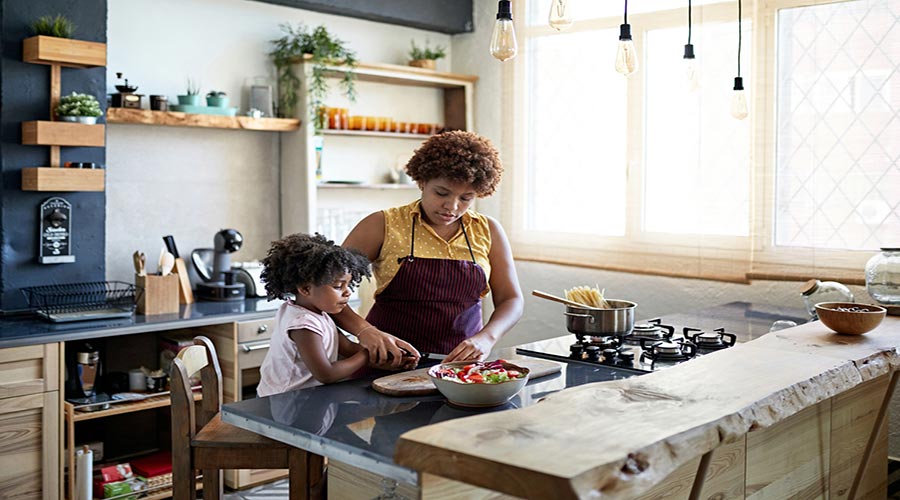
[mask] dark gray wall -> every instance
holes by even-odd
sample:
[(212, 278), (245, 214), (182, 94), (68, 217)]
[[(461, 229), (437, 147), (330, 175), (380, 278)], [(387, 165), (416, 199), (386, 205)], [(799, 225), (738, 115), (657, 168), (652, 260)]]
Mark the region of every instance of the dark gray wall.
[(473, 20), (472, 0), (296, 0), (256, 0), (263, 2), (314, 11), (405, 26), (450, 34), (466, 33), (474, 31)]
[[(22, 63), (22, 40), (32, 35), (30, 24), (40, 16), (63, 14), (77, 25), (73, 38), (106, 43), (107, 0), (42, 0), (38, 2), (18, 0), (0, 0), (0, 39), (2, 43), (2, 61), (0, 65), (0, 141), (0, 174), (2, 178), (2, 198), (0, 202), (0, 311), (7, 312), (22, 309), (26, 304), (19, 288), (27, 286), (105, 280), (105, 193), (68, 192), (64, 193), (25, 192), (21, 190), (21, 168), (49, 165), (49, 146), (21, 146), (21, 121), (46, 120), (50, 118), (49, 103), (50, 66)], [(42, 265), (37, 263), (39, 222), (39, 205), (50, 196), (61, 196), (72, 204), (73, 253), (76, 257), (76, 263)], [(105, 109), (105, 68), (78, 69), (62, 68), (62, 94), (78, 92), (94, 94)], [(105, 165), (105, 148), (84, 148), (62, 147), (61, 161), (95, 162)]]

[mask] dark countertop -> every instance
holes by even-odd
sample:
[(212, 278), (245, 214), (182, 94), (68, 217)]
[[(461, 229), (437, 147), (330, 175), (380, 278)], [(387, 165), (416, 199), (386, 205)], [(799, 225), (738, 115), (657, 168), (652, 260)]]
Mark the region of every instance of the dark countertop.
[(0, 348), (4, 348), (49, 343), (152, 332), (274, 317), (276, 311), (282, 301), (268, 301), (264, 298), (255, 298), (237, 302), (197, 302), (187, 305), (181, 305), (179, 314), (141, 315), (135, 314), (131, 318), (60, 323), (52, 323), (36, 316), (0, 317)]

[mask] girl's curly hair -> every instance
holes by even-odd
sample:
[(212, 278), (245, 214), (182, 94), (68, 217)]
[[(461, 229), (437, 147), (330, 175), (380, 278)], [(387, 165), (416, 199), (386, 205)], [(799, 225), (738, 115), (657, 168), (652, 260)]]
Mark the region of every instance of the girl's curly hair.
[(406, 171), (415, 182), (422, 183), (438, 178), (445, 178), (459, 182), (472, 183), (478, 197), (487, 197), (494, 193), (503, 173), (503, 168), (497, 151), (490, 140), (474, 133), (465, 131), (449, 131), (431, 137), (417, 150), (407, 164)]
[(369, 260), (361, 253), (353, 249), (345, 249), (320, 234), (315, 235), (301, 234), (293, 234), (273, 242), (266, 257), (262, 261), (264, 268), (261, 274), (269, 300), (275, 298), (286, 300), (288, 294), (293, 294), (302, 286), (307, 285), (318, 286), (330, 283), (345, 272), (351, 274), (350, 287), (355, 288), (361, 281), (362, 277), (370, 278)]

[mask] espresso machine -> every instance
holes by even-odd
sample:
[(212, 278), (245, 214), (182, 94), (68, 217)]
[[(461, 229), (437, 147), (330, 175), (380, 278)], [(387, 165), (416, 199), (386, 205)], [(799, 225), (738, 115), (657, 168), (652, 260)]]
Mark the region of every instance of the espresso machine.
[(245, 284), (235, 280), (235, 274), (231, 268), (231, 258), (230, 254), (235, 252), (241, 248), (243, 240), (241, 233), (233, 229), (222, 229), (214, 236), (213, 261), (212, 272), (210, 273), (204, 263), (203, 249), (195, 250), (192, 254), (192, 261), (196, 271), (203, 281), (197, 285), (197, 297), (202, 300), (217, 301), (243, 301), (246, 296), (246, 289)]
[(79, 409), (85, 411), (94, 411), (108, 408), (110, 398), (104, 393), (96, 391), (101, 375), (101, 356), (100, 351), (96, 349), (89, 343), (84, 344), (71, 350), (67, 349), (66, 376), (66, 401), (78, 406), (89, 405)]

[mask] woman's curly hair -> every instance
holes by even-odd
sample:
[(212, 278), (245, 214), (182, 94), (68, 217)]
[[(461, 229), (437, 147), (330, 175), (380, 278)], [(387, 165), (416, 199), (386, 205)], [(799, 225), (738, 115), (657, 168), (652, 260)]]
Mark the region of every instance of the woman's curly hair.
[(345, 272), (351, 274), (350, 287), (355, 288), (361, 281), (362, 277), (370, 278), (369, 260), (357, 250), (343, 248), (320, 234), (315, 235), (301, 234), (293, 234), (273, 242), (266, 257), (262, 261), (264, 268), (261, 274), (269, 300), (275, 298), (286, 300), (288, 294), (295, 294), (298, 288), (305, 285), (318, 286), (331, 283)]
[(472, 183), (478, 197), (487, 197), (494, 193), (503, 173), (503, 168), (497, 151), (488, 139), (468, 131), (449, 131), (431, 137), (416, 151), (406, 166), (406, 171), (413, 180), (421, 184), (437, 178), (445, 178), (459, 182)]

